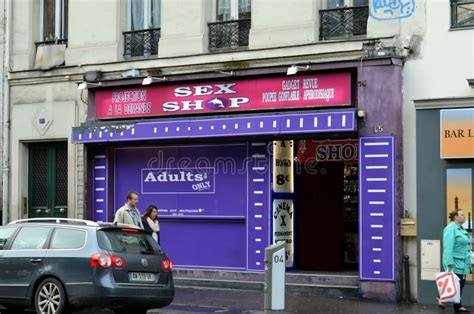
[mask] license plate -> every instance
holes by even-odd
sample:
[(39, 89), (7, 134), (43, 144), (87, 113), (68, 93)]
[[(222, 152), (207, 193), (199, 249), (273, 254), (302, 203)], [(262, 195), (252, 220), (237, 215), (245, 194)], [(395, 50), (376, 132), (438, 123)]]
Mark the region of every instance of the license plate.
[(131, 281), (138, 281), (151, 282), (155, 281), (155, 277), (154, 274), (150, 273), (132, 272), (131, 271), (130, 276)]

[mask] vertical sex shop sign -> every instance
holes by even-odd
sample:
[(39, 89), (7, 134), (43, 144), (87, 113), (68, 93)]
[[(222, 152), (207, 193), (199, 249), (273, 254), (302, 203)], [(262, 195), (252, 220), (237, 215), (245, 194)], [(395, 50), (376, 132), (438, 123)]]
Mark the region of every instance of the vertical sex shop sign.
[(273, 191), (274, 195), (273, 204), (273, 244), (284, 240), (286, 243), (286, 267), (292, 267), (294, 258), (294, 202), (294, 166), (293, 153), (294, 143), (291, 139), (287, 141), (273, 141)]

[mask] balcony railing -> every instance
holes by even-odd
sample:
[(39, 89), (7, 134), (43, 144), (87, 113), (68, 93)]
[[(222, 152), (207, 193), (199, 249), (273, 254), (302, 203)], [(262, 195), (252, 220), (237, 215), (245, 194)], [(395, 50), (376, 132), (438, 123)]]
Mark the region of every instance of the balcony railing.
[(249, 33), (251, 26), (251, 19), (242, 19), (240, 20), (229, 21), (223, 22), (209, 23), (209, 50), (213, 51), (217, 50), (226, 49), (235, 49), (243, 47), (248, 47), (249, 43)]
[(44, 46), (49, 45), (54, 45), (58, 44), (63, 45), (67, 45), (68, 40), (66, 39), (57, 39), (55, 40), (48, 40), (39, 42), (35, 42), (36, 47)]
[(358, 6), (356, 7), (352, 7), (324, 10), (320, 10), (320, 40), (347, 38), (366, 35), (367, 31), (367, 24), (369, 12), (369, 6)]
[(132, 31), (123, 32), (124, 38), (124, 57), (145, 57), (154, 56), (158, 55), (158, 46), (160, 35), (160, 28), (153, 29), (148, 29), (144, 30)]

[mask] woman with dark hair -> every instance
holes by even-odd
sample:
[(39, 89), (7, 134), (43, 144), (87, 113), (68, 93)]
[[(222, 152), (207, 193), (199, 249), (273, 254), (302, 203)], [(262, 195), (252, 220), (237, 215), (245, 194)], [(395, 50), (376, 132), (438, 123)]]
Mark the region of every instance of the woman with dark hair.
[(155, 205), (152, 205), (148, 206), (142, 218), (142, 223), (144, 227), (144, 229), (152, 233), (153, 238), (157, 241), (158, 245), (160, 242), (160, 229), (158, 220), (157, 215), (157, 208)]
[[(461, 295), (465, 284), (466, 275), (471, 273), (471, 263), (470, 259), (471, 245), (471, 238), (467, 231), (463, 226), (466, 220), (464, 213), (461, 209), (455, 209), (448, 215), (452, 222), (447, 226), (445, 228), (443, 232), (443, 267), (445, 272), (453, 272), (460, 280)], [(455, 312), (470, 312), (460, 303), (454, 305)], [(440, 303), (440, 307), (444, 308), (444, 304)]]

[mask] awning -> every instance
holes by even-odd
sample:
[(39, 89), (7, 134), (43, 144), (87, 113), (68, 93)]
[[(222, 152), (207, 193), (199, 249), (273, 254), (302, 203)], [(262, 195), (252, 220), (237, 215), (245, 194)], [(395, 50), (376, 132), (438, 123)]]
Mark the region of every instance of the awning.
[(242, 115), (230, 116), (171, 119), (162, 119), (150, 121), (131, 122), (127, 123), (122, 122), (100, 121), (89, 123), (73, 128), (73, 143), (89, 143), (155, 140), (165, 139), (210, 138), (245, 136), (302, 134), (337, 132), (355, 132), (357, 126), (354, 110), (333, 110), (335, 111), (297, 112), (277, 113), (257, 115)]

